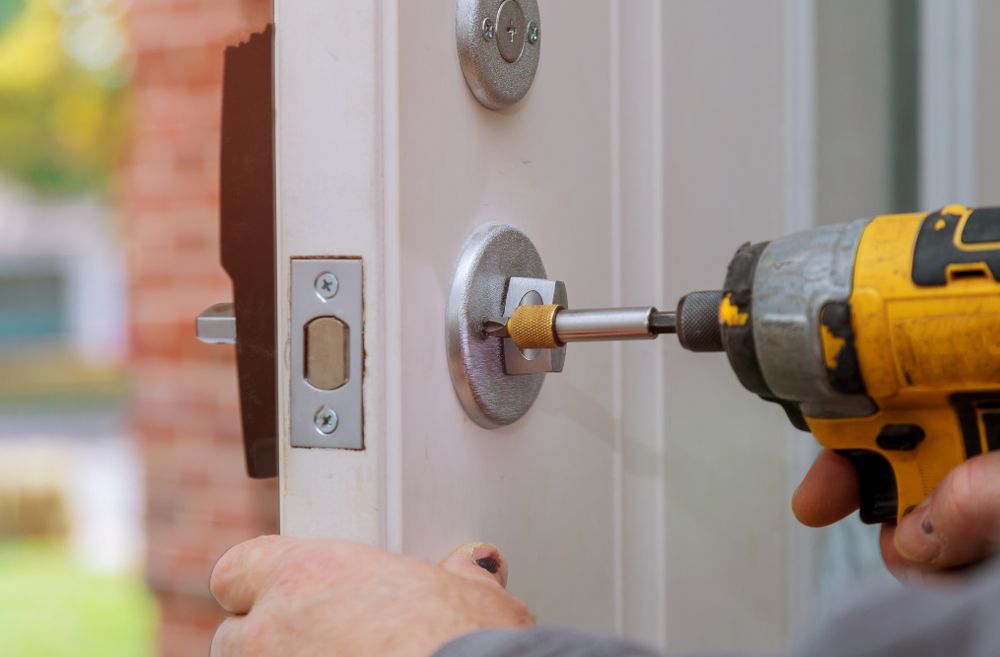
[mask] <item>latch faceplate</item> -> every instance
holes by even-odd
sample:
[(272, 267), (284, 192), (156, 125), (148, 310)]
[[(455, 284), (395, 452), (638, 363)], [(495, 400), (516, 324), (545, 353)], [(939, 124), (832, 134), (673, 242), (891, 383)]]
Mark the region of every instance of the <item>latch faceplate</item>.
[(292, 447), (363, 449), (362, 383), (363, 363), (363, 273), (361, 259), (336, 259), (296, 258), (291, 260), (290, 398), (290, 443)]

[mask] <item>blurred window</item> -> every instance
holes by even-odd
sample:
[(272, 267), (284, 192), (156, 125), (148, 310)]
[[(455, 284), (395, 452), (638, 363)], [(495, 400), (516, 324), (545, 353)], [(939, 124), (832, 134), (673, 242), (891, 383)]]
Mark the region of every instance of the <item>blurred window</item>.
[(26, 344), (48, 343), (64, 339), (68, 332), (66, 313), (66, 291), (63, 277), (60, 271), (33, 271), (29, 267), (27, 271), (0, 273), (0, 348)]

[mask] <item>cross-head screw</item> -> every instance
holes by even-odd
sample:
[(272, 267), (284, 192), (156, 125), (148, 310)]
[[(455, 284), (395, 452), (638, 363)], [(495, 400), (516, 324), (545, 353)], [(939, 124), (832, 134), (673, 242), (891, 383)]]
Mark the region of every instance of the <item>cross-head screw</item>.
[(328, 435), (333, 434), (336, 430), (339, 423), (339, 419), (336, 412), (324, 405), (316, 414), (314, 418), (314, 423), (317, 429), (321, 434)]
[(529, 44), (533, 45), (537, 43), (540, 37), (540, 31), (538, 25), (534, 21), (530, 21), (527, 27), (527, 36)]
[(496, 24), (494, 19), (487, 17), (482, 24), (482, 33), (485, 40), (489, 41), (493, 39), (496, 33)]
[(339, 281), (333, 273), (329, 272), (324, 272), (317, 277), (314, 284), (315, 290), (320, 297), (325, 300), (333, 298), (337, 293), (339, 289)]

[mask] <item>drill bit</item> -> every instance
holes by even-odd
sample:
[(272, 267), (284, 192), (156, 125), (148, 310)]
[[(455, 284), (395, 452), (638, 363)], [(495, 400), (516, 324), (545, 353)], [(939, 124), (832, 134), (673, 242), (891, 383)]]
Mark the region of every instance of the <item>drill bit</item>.
[(572, 310), (555, 305), (540, 305), (518, 306), (510, 318), (486, 317), (481, 320), (479, 331), (482, 338), (510, 338), (521, 349), (559, 348), (570, 342), (589, 341), (653, 339), (663, 334), (676, 334), (685, 350), (701, 352), (724, 351), (717, 312), (723, 294), (718, 291), (691, 292), (681, 299), (675, 311), (661, 311), (653, 307), (640, 307)]
[(508, 320), (504, 319), (486, 318), (481, 321), (480, 333), (483, 338), (490, 337), (494, 337), (505, 338), (509, 337)]
[[(660, 334), (677, 333), (676, 313), (648, 308), (605, 309), (599, 310), (572, 310), (556, 309), (552, 306), (536, 306), (517, 310), (512, 318), (483, 318), (480, 327), (480, 335), (484, 338), (492, 337), (522, 339), (523, 332), (514, 329), (525, 328), (526, 322), (536, 322), (538, 317), (545, 317), (546, 327), (535, 327), (535, 337), (529, 339), (532, 344), (518, 345), (538, 348), (544, 345), (534, 343), (544, 334), (548, 343), (547, 347), (577, 341), (654, 338)], [(529, 310), (538, 312), (527, 314)]]
[(677, 316), (676, 312), (670, 311), (658, 311), (654, 310), (650, 317), (649, 326), (651, 333), (655, 335), (677, 333)]

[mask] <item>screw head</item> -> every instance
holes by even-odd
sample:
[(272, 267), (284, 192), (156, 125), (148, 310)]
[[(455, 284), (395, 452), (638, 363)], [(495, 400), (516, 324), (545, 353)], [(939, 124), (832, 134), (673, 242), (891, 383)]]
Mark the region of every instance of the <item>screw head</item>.
[(323, 405), (314, 417), (314, 423), (317, 430), (324, 435), (329, 435), (334, 433), (337, 429), (339, 423), (339, 419), (336, 412)]
[(482, 24), (482, 33), (485, 40), (489, 41), (493, 39), (495, 35), (496, 31), (496, 24), (494, 18), (485, 18)]
[(530, 21), (527, 27), (527, 36), (529, 44), (533, 45), (537, 43), (540, 37), (540, 31), (538, 25), (534, 21)]
[(325, 300), (333, 298), (337, 293), (339, 289), (339, 281), (333, 273), (329, 272), (324, 272), (317, 277), (314, 284), (314, 287), (318, 295)]

